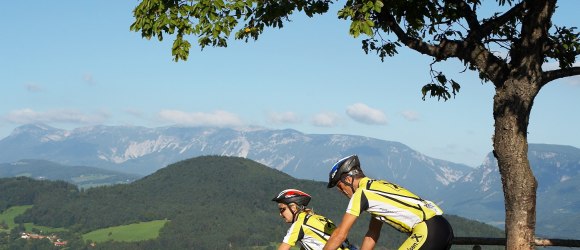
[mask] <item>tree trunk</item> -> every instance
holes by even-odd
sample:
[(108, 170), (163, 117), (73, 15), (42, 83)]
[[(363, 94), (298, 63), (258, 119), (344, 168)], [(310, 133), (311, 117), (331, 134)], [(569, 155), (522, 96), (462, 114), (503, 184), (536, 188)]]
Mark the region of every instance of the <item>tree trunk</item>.
[(496, 94), (494, 98), (494, 107), (495, 133), (493, 139), (494, 155), (497, 159), (502, 181), (504, 194), (506, 214), (506, 222), (505, 226), (507, 242), (506, 249), (534, 249), (535, 226), (536, 216), (536, 194), (537, 182), (530, 167), (527, 155), (528, 150), (527, 133), (529, 118), (533, 101), (539, 90), (534, 82), (529, 78), (522, 77), (517, 79), (512, 78), (507, 80), (504, 84), (496, 88)]

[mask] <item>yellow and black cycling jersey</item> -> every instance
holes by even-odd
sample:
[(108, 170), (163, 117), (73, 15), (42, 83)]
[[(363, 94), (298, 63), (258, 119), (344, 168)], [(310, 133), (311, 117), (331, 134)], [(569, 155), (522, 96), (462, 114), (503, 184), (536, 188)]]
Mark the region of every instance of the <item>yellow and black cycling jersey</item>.
[(394, 227), (401, 232), (410, 233), (417, 224), (427, 220), (436, 215), (441, 215), (443, 212), (437, 205), (430, 201), (424, 200), (402, 187), (395, 184), (380, 180), (373, 180), (367, 177), (363, 177), (359, 182), (358, 188), (351, 198), (346, 212), (355, 216), (359, 216), (363, 211), (367, 211), (375, 218)]
[[(295, 246), (298, 241), (304, 249), (310, 250), (323, 248), (330, 236), (336, 227), (330, 220), (323, 216), (314, 214), (310, 214), (306, 212), (300, 212), (295, 222), (292, 224), (283, 240), (283, 242), (291, 246)], [(347, 240), (339, 249), (346, 250), (350, 248)]]

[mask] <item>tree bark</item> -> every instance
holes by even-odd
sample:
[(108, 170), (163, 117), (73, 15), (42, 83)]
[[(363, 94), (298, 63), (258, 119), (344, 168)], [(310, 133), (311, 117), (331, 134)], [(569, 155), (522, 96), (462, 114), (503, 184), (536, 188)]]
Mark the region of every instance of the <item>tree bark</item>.
[(506, 236), (506, 249), (534, 249), (536, 210), (536, 196), (537, 182), (530, 167), (527, 155), (528, 150), (527, 133), (529, 118), (534, 99), (539, 90), (538, 85), (530, 78), (521, 77), (521, 78), (510, 78), (501, 86), (496, 88), (496, 93), (494, 97), (494, 107), (495, 133), (493, 139), (494, 155), (497, 159), (502, 180), (506, 213), (506, 222), (505, 226)]

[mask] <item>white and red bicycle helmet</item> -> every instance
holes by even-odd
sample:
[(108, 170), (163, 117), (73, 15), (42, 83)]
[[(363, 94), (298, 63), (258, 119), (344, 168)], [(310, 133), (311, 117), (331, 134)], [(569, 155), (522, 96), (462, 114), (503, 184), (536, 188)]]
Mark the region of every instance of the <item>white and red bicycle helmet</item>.
[(306, 193), (296, 189), (287, 189), (282, 191), (274, 198), (271, 200), (279, 203), (283, 203), (287, 205), (294, 203), (298, 205), (299, 206), (307, 206), (311, 199), (310, 195)]

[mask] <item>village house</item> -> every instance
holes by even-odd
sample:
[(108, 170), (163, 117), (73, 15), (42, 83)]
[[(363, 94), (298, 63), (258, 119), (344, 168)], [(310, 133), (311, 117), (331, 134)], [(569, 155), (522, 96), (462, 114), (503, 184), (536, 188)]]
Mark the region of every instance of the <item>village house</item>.
[(21, 238), (30, 240), (43, 239), (47, 238), (48, 239), (56, 246), (65, 246), (67, 245), (67, 241), (63, 241), (60, 239), (55, 235), (54, 234), (49, 236), (32, 233), (24, 232), (22, 233), (21, 234)]

